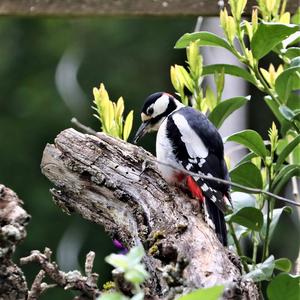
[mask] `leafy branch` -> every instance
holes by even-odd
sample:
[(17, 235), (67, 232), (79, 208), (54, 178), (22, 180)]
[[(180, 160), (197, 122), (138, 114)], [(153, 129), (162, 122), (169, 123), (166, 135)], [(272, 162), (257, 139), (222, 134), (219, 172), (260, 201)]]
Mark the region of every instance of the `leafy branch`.
[[(206, 114), (212, 123), (219, 129), (231, 113), (251, 101), (251, 97), (238, 97), (222, 100), (222, 94), (225, 82), (225, 74), (240, 77), (249, 82), (265, 94), (264, 100), (278, 122), (279, 128), (273, 123), (269, 133), (269, 140), (266, 145), (260, 134), (252, 130), (245, 130), (233, 134), (226, 138), (225, 142), (235, 142), (247, 148), (249, 152), (230, 172), (231, 181), (197, 174), (185, 170), (181, 170), (192, 176), (231, 185), (233, 192), (233, 207), (226, 217), (232, 238), (238, 254), (241, 258), (247, 278), (251, 278), (256, 281), (270, 280), (274, 277), (274, 269), (289, 272), (291, 268), (291, 262), (285, 258), (276, 259), (272, 256), (269, 247), (273, 234), (282, 213), (291, 211), (290, 207), (275, 208), (275, 199), (300, 207), (300, 203), (278, 195), (291, 179), (295, 186), (295, 178), (300, 176), (300, 116), (299, 95), (295, 91), (300, 88), (300, 49), (297, 45), (298, 39), (300, 9), (293, 18), (286, 10), (286, 1), (274, 0), (258, 0), (258, 6), (252, 12), (251, 20), (243, 20), (242, 15), (248, 0), (229, 0), (231, 12), (223, 9), (220, 14), (220, 22), (224, 32), (225, 39), (209, 32), (186, 33), (177, 42), (174, 48), (186, 48), (187, 66), (177, 65), (172, 66), (170, 72), (172, 83), (183, 104), (190, 105)], [(97, 116), (101, 121), (103, 131), (127, 140), (132, 124), (131, 116), (127, 116), (123, 129), (123, 100), (119, 99), (116, 104), (110, 101), (105, 88), (101, 85), (99, 90), (94, 90)], [(244, 68), (227, 64), (216, 64), (204, 66), (199, 49), (204, 46), (221, 47), (232, 53), (244, 66)], [(261, 60), (271, 52), (275, 53), (282, 62), (276, 69), (272, 63), (267, 69), (261, 68)], [(245, 237), (251, 240), (253, 248), (251, 258), (244, 255), (242, 244)], [(202, 79), (209, 74), (214, 76), (216, 91), (209, 87), (201, 87)], [(261, 244), (263, 249), (262, 257), (258, 257), (258, 248)], [(268, 291), (271, 295), (274, 288), (271, 280)], [(98, 134), (89, 129), (85, 128), (88, 133)], [(254, 197), (240, 192), (257, 195)], [(280, 276), (273, 280), (279, 280)], [(166, 163), (154, 161), (161, 164)]]
[[(289, 207), (275, 208), (274, 200), (284, 200), (278, 195), (290, 179), (295, 187), (295, 177), (300, 177), (300, 136), (300, 99), (295, 90), (300, 89), (300, 49), (296, 44), (299, 40), (299, 23), (300, 9), (293, 18), (289, 12), (285, 11), (286, 1), (272, 0), (260, 0), (257, 7), (252, 12), (251, 21), (241, 19), (247, 0), (229, 0), (231, 14), (224, 8), (220, 14), (220, 22), (226, 38), (222, 38), (210, 32), (202, 32), (186, 33), (176, 42), (175, 49), (187, 48), (187, 56), (190, 48), (207, 46), (212, 47), (221, 47), (232, 53), (246, 68), (225, 64), (220, 64), (201, 66), (201, 78), (196, 79), (201, 83), (204, 76), (219, 74), (220, 77), (226, 74), (240, 77), (254, 85), (258, 89), (266, 94), (264, 99), (280, 125), (279, 131), (273, 123), (269, 133), (270, 142), (266, 145), (260, 135), (252, 130), (244, 130), (227, 137), (226, 141), (233, 141), (247, 147), (249, 152), (230, 172), (232, 191), (245, 191), (249, 193), (258, 192), (256, 198), (243, 199), (242, 194), (234, 201), (238, 209), (233, 206), (233, 212), (226, 217), (237, 252), (241, 258), (245, 270), (249, 276), (257, 281), (266, 280), (271, 280), (276, 263), (269, 254), (269, 247), (273, 232), (283, 211), (290, 212)], [(214, 102), (214, 106), (206, 107), (202, 99), (201, 105), (194, 105), (190, 98), (190, 104), (208, 115), (210, 119), (218, 129), (227, 117), (235, 110), (248, 102), (250, 98), (238, 97), (222, 101)], [(271, 63), (267, 70), (260, 67), (262, 58), (271, 52), (276, 53), (282, 62), (276, 69)], [(252, 258), (246, 257), (243, 253), (241, 245), (242, 240), (247, 237), (251, 239), (253, 248)], [(180, 84), (187, 87), (187, 82), (195, 83), (192, 73), (186, 70), (184, 79)], [(263, 247), (261, 263), (258, 263), (257, 249), (261, 243)], [(289, 271), (291, 263), (286, 259), (282, 259), (286, 264), (284, 271)], [(188, 88), (191, 94), (195, 95), (202, 88), (198, 86), (197, 90)], [(193, 60), (188, 60), (188, 70), (193, 69)], [(299, 206), (298, 202), (288, 200), (287, 203)], [(179, 93), (185, 104), (187, 98)], [(264, 272), (267, 265), (268, 272)], [(238, 51), (236, 43), (240, 46)], [(262, 211), (266, 207), (266, 212)]]

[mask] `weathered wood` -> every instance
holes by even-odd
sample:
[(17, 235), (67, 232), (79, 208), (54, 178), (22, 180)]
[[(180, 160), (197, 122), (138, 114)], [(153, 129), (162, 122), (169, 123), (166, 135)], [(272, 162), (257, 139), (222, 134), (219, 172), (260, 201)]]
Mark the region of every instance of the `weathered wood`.
[(67, 129), (58, 135), (53, 146), (48, 144), (44, 151), (41, 165), (42, 171), (55, 186), (52, 190), (54, 201), (65, 211), (69, 213), (77, 212), (84, 218), (103, 226), (112, 237), (119, 239), (127, 248), (142, 242), (147, 253), (144, 262), (152, 277), (146, 284), (150, 299), (173, 299), (176, 293), (181, 294), (186, 291), (199, 287), (206, 287), (218, 284), (225, 284), (227, 289), (223, 299), (238, 299), (238, 293), (242, 295), (241, 299), (259, 299), (256, 287), (252, 281), (243, 281), (240, 272), (239, 267), (233, 264), (228, 251), (220, 243), (215, 234), (203, 220), (197, 202), (190, 199), (179, 190), (166, 184), (153, 164), (148, 165), (144, 171), (142, 167), (144, 160), (153, 161), (154, 157), (141, 148), (112, 137), (99, 133), (97, 137), (80, 133), (73, 129)]
[(26, 236), (26, 226), (30, 217), (22, 207), (22, 202), (13, 191), (1, 184), (0, 185), (0, 299), (22, 299), (26, 300), (28, 290), (24, 275), (20, 268), (12, 261), (12, 257), (16, 249), (16, 247)]
[[(0, 0), (0, 15), (11, 15), (34, 16), (42, 15), (51, 16), (92, 16), (115, 15), (150, 15), (177, 16), (181, 15), (202, 16), (215, 16), (219, 14), (219, 11), (222, 6), (223, 1), (212, 0), (73, 0), (69, 1), (55, 0)], [(297, 0), (289, 0), (287, 6), (288, 11), (295, 12), (299, 4)], [(246, 14), (249, 14), (253, 5), (257, 2), (252, 0), (247, 4)], [(228, 1), (224, 1), (227, 5)]]

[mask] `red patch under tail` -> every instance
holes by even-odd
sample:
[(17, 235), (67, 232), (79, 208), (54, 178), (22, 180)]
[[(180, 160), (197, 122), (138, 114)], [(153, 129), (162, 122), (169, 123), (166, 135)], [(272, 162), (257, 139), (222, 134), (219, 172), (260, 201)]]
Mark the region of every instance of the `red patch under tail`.
[(192, 176), (187, 176), (186, 181), (187, 186), (193, 197), (197, 199), (202, 203), (204, 202), (205, 198), (203, 194), (201, 189), (197, 183), (193, 178)]

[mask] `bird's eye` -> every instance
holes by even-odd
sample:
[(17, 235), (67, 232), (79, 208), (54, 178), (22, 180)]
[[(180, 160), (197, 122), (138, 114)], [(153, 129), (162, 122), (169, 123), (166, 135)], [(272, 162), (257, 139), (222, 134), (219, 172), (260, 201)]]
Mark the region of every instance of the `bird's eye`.
[(149, 115), (153, 114), (153, 110), (154, 112), (153, 107), (150, 107), (147, 111), (148, 116)]

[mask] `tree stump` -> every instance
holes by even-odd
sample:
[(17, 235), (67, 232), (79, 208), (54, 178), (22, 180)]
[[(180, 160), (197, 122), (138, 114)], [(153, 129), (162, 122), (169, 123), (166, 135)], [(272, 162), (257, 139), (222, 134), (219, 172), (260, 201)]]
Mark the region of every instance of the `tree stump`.
[[(226, 286), (223, 299), (259, 299), (257, 288), (253, 282), (242, 278), (239, 267), (233, 264), (228, 250), (221, 245), (215, 234), (204, 221), (195, 200), (189, 198), (178, 189), (167, 184), (157, 170), (153, 156), (142, 148), (101, 133), (96, 136), (84, 134), (72, 129), (66, 129), (57, 136), (54, 144), (48, 144), (44, 151), (41, 165), (42, 173), (56, 186), (51, 191), (54, 200), (58, 206), (68, 213), (76, 212), (86, 219), (103, 226), (112, 237), (118, 239), (128, 248), (141, 243), (146, 251), (144, 262), (151, 276), (145, 284), (146, 294), (153, 299), (172, 299), (176, 294), (180, 295), (195, 288), (208, 287), (222, 284)], [(152, 162), (144, 168), (146, 162)]]

